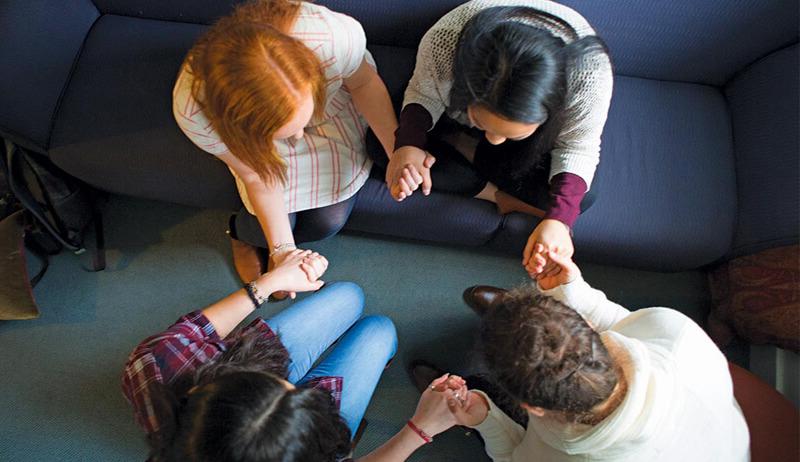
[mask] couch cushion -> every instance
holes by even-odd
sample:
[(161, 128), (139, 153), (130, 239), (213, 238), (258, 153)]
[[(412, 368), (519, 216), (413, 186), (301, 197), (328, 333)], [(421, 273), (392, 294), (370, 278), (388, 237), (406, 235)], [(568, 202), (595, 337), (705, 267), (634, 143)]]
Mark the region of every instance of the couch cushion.
[(416, 54), (416, 50), (408, 48), (376, 45), (369, 45), (368, 47), (375, 60), (379, 73), (389, 92), (395, 108), (398, 113), (402, 105), (403, 96), (414, 69)]
[(0, 96), (0, 135), (36, 151), (45, 152), (48, 146), (53, 117), (60, 97), (87, 33), (98, 16), (98, 12), (90, 0), (77, 0), (68, 2), (39, 0), (7, 1), (0, 3)]
[[(717, 88), (700, 85), (656, 81), (617, 76), (610, 112), (603, 136), (600, 168), (592, 186), (598, 196), (593, 206), (575, 224), (576, 257), (606, 264), (661, 270), (677, 270), (701, 267), (721, 257), (730, 249), (736, 214), (736, 190), (731, 128), (724, 97)], [(491, 246), (520, 253), (537, 220), (519, 215), (510, 215)]]
[(237, 208), (239, 201), (233, 180), (225, 165), (198, 149), (182, 134), (172, 116), (171, 91), (180, 65), (186, 52), (202, 30), (203, 26), (107, 15), (100, 18), (89, 35), (70, 84), (65, 93), (52, 138), (51, 157), (55, 163), (68, 172), (104, 190), (133, 196), (207, 207)]
[(774, 345), (800, 354), (800, 248), (799, 244), (771, 249), (733, 259), (709, 272), (709, 284), (713, 305), (708, 320), (708, 333), (722, 349), (736, 338), (744, 340), (748, 345)]
[(755, 63), (734, 79), (726, 88), (734, 128), (739, 209), (739, 217), (734, 245), (734, 255), (749, 253), (766, 248), (797, 242), (800, 219), (800, 196), (798, 190), (800, 183), (800, 114), (798, 84), (800, 68), (799, 46), (795, 45), (777, 52)]
[(594, 27), (609, 45), (616, 71), (623, 75), (658, 79), (722, 85), (749, 63), (773, 51), (796, 41), (798, 28), (797, 2), (782, 0), (743, 0), (733, 2), (729, 0), (672, 0), (668, 1), (636, 0), (599, 1), (595, 0), (561, 0), (560, 2), (580, 12)]

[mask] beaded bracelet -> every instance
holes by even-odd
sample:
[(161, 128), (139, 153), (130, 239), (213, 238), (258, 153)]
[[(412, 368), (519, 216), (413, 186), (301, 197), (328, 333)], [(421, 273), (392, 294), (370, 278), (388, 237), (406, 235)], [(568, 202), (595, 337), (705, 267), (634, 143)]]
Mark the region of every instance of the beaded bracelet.
[(426, 444), (432, 442), (433, 438), (424, 431), (416, 426), (411, 420), (407, 420), (407, 426), (425, 441)]
[(255, 309), (259, 309), (267, 300), (267, 298), (263, 297), (259, 292), (257, 287), (255, 281), (251, 281), (244, 286), (248, 296), (254, 305)]

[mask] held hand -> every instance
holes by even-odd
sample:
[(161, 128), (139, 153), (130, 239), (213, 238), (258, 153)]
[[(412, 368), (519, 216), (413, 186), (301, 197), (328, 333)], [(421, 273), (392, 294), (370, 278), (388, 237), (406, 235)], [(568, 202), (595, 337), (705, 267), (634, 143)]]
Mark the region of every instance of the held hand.
[(550, 219), (546, 219), (541, 221), (531, 234), (524, 250), (522, 263), (531, 278), (535, 278), (543, 273), (548, 273), (555, 270), (555, 264), (548, 260), (543, 268), (540, 269), (533, 258), (535, 246), (540, 243), (543, 246), (545, 251), (553, 251), (570, 259), (574, 253), (574, 249), (568, 226), (558, 220)]
[(442, 392), (446, 390), (458, 391), (462, 389), (466, 384), (465, 380), (459, 376), (453, 374), (449, 374), (446, 380), (441, 382), (435, 381), (429, 387), (435, 391)]
[(261, 277), (269, 280), (270, 285), (277, 291), (285, 291), (290, 292), (290, 296), (294, 298), (297, 292), (313, 291), (321, 288), (324, 282), (319, 279), (327, 268), (328, 262), (323, 256), (309, 250), (297, 249), (275, 256), (276, 265)]
[(472, 391), (468, 391), (466, 399), (462, 406), (454, 402), (450, 402), (450, 409), (454, 416), (458, 424), (470, 427), (474, 427), (481, 424), (485, 420), (488, 415), (489, 409), (489, 405), (485, 398), (481, 395)]
[(537, 267), (545, 267), (547, 261), (553, 263), (554, 270), (547, 272), (542, 272), (535, 278), (542, 289), (549, 290), (564, 284), (567, 284), (575, 280), (581, 274), (580, 270), (574, 262), (569, 258), (552, 251), (545, 251), (541, 244), (537, 244), (532, 260), (535, 260)]
[(401, 201), (412, 194), (421, 186), (423, 194), (429, 195), (432, 185), (430, 174), (430, 169), (435, 162), (435, 158), (424, 150), (411, 146), (404, 146), (394, 152), (387, 167), (386, 178), (387, 187), (395, 200)]
[(449, 374), (446, 374), (434, 380), (428, 388), (422, 393), (415, 412), (411, 420), (416, 426), (432, 437), (450, 428), (457, 423), (451, 411), (447, 401), (453, 401), (455, 404), (455, 392), (448, 387)]
[(306, 274), (309, 282), (315, 282), (319, 280), (328, 268), (328, 262), (326, 258), (314, 251), (312, 254), (304, 258), (300, 266)]

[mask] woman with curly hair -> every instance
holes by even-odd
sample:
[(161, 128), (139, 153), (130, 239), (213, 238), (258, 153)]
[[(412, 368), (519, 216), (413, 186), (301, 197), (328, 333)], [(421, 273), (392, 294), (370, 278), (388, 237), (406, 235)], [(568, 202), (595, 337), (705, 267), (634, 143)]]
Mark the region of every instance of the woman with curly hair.
[[(528, 286), (509, 291), (487, 287), (466, 289), (465, 300), (482, 314), (481, 341), (489, 374), (500, 393), (492, 397), (480, 390), (470, 390), (463, 405), (453, 401), (451, 408), (459, 424), (475, 428), (483, 437), (487, 453), (494, 461), (531, 462), (615, 461), (626, 462), (653, 461), (728, 461), (745, 462), (750, 459), (748, 427), (734, 395), (727, 359), (698, 324), (676, 310), (661, 307), (647, 308), (632, 312), (608, 300), (603, 293), (590, 287), (582, 278), (579, 268), (569, 259), (537, 245), (533, 256), (539, 287)], [(524, 427), (500, 407), (509, 396), (528, 418)], [(558, 269), (548, 275), (542, 271), (549, 258)]]
[(355, 195), (368, 178), (372, 163), (365, 153), (364, 140), (367, 123), (386, 149), (392, 149), (397, 122), (388, 91), (376, 71), (361, 25), (355, 19), (312, 3), (288, 0), (257, 0), (237, 7), (233, 13), (214, 24), (189, 51), (173, 91), (173, 111), (179, 127), (196, 146), (222, 160), (234, 176), (244, 208), (229, 220), (235, 266), (244, 283), (250, 282), (271, 266), (281, 262), (298, 243), (323, 239), (340, 231), (352, 210)]

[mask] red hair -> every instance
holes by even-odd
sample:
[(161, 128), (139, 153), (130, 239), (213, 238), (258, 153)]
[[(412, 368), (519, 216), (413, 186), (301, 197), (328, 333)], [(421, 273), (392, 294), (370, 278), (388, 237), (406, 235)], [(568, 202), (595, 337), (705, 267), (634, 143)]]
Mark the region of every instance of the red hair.
[(230, 152), (249, 166), (266, 182), (271, 183), (277, 180), (284, 184), (286, 177), (286, 166), (276, 149), (273, 140), (276, 131), (290, 121), (296, 112), (303, 94), (310, 90), (315, 106), (315, 116), (320, 116), (324, 107), (326, 80), (318, 59), (304, 43), (288, 35), (301, 7), (301, 3), (287, 0), (257, 0), (237, 7), (232, 14), (219, 20), (191, 49), (186, 59), (187, 68), (193, 77), (192, 94)]

